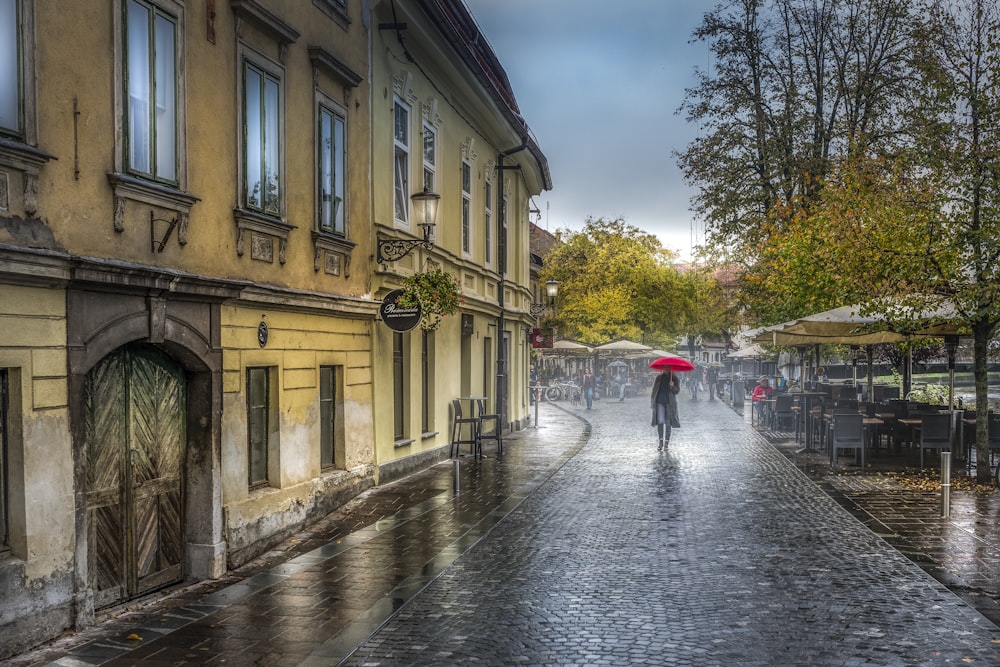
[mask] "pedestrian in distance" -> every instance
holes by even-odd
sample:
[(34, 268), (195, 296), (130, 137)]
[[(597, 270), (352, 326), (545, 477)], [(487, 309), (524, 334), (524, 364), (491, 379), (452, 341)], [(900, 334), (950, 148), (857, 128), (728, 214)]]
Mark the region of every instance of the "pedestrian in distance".
[(676, 396), (680, 390), (680, 380), (672, 370), (667, 369), (662, 371), (656, 378), (653, 384), (651, 395), (652, 425), (656, 427), (658, 436), (658, 450), (661, 451), (669, 445), (672, 429), (680, 426), (678, 417)]
[(585, 369), (582, 385), (587, 410), (592, 409), (593, 400), (596, 383), (595, 377), (589, 367)]
[(820, 365), (816, 370), (816, 372), (812, 379), (813, 390), (818, 390), (821, 383), (829, 382), (829, 378), (826, 373), (825, 368)]
[(695, 370), (688, 374), (687, 382), (690, 393), (691, 400), (697, 400), (698, 392), (700, 388), (701, 381), (700, 377), (701, 375), (700, 370)]
[(707, 381), (710, 400), (715, 400), (717, 391), (718, 377), (718, 372), (717, 368), (710, 366), (707, 370)]

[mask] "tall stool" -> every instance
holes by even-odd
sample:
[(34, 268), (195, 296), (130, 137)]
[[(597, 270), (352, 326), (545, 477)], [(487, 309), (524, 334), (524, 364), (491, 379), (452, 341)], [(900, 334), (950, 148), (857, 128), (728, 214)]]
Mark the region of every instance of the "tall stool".
[[(486, 406), (485, 399), (478, 399), (478, 417), (477, 421), (478, 437), (479, 442), (477, 445), (480, 455), (482, 451), (482, 440), (494, 440), (497, 444), (497, 456), (502, 455), (503, 444), (502, 439), (503, 428), (502, 423), (502, 418), (499, 413), (491, 414), (485, 414)], [(492, 430), (488, 431), (484, 425), (492, 421)]]
[[(461, 446), (466, 444), (470, 446), (470, 454), (479, 456), (480, 451), (479, 428), (479, 420), (475, 415), (463, 416), (462, 400), (452, 399), (453, 419), (451, 438), (451, 457), (453, 458), (459, 455)], [(463, 437), (463, 433), (466, 429), (468, 427), (468, 437)], [(475, 405), (470, 408), (475, 412)]]

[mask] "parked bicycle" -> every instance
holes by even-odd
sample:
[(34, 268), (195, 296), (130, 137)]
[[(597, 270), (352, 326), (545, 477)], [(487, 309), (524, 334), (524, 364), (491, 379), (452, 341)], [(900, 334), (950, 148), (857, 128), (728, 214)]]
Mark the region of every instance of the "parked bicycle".
[(545, 392), (545, 398), (550, 401), (556, 401), (565, 399), (569, 400), (578, 399), (581, 394), (581, 388), (573, 382), (554, 382)]

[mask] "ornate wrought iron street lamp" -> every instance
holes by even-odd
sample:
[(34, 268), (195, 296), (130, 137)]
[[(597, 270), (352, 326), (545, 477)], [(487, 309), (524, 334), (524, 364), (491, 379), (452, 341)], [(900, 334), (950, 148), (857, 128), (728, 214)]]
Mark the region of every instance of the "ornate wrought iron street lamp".
[(381, 264), (398, 260), (404, 257), (416, 247), (421, 246), (428, 249), (434, 245), (434, 232), (440, 195), (426, 188), (412, 196), (414, 219), (422, 230), (422, 239), (378, 239), (377, 245), (376, 261)]
[(554, 280), (548, 280), (545, 285), (547, 301), (530, 304), (530, 312), (532, 316), (537, 317), (544, 313), (546, 309), (553, 305), (558, 292), (559, 281)]

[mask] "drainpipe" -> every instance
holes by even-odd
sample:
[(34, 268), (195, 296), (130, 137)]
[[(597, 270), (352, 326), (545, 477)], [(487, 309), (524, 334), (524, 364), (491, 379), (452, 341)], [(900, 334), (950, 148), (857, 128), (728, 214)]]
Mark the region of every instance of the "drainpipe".
[(520, 170), (520, 165), (505, 165), (504, 160), (510, 155), (521, 151), (527, 148), (527, 143), (523, 143), (519, 146), (506, 151), (502, 151), (498, 154), (497, 167), (498, 175), (497, 194), (498, 204), (497, 209), (500, 213), (500, 221), (498, 239), (498, 269), (500, 278), (498, 292), (498, 301), (499, 313), (497, 321), (497, 365), (495, 392), (496, 412), (501, 415), (502, 424), (508, 423), (507, 404), (507, 365), (505, 341), (505, 289), (507, 270), (507, 212), (504, 200), (504, 172), (508, 170)]

